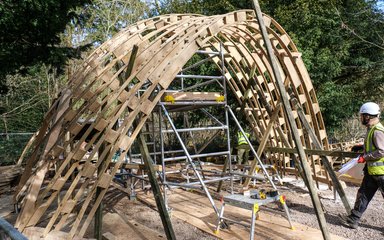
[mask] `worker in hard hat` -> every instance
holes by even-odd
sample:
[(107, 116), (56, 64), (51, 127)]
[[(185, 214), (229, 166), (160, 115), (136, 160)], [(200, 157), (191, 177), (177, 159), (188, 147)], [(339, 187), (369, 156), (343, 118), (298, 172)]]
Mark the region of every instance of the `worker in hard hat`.
[(380, 190), (384, 198), (384, 126), (379, 122), (380, 112), (380, 108), (376, 103), (368, 102), (361, 106), (360, 111), (360, 117), (361, 123), (367, 127), (367, 132), (364, 141), (364, 153), (359, 156), (358, 163), (365, 163), (364, 172), (364, 177), (361, 185), (358, 191), (354, 207), (351, 211), (350, 215), (346, 216), (341, 216), (342, 223), (350, 227), (355, 229), (357, 228), (361, 217), (377, 190), (380, 189)]
[[(250, 147), (246, 139), (241, 131), (238, 131), (237, 136), (237, 160), (239, 165), (243, 164), (247, 164), (247, 163), (249, 159), (249, 155)], [(249, 139), (250, 138), (250, 134), (248, 132), (244, 132), (246, 137)]]

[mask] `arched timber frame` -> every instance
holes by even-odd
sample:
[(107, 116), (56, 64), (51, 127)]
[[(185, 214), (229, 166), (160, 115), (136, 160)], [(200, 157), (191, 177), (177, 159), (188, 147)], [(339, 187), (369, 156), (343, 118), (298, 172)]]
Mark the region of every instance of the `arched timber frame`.
[[(266, 54), (258, 23), (252, 10), (242, 10), (222, 15), (210, 16), (175, 14), (161, 16), (139, 22), (128, 27), (103, 44), (92, 53), (70, 80), (67, 87), (53, 105), (47, 114), (35, 142), (17, 191), (16, 200), (23, 204), (15, 226), (20, 230), (36, 225), (49, 207), (56, 208), (48, 220), (44, 234), (53, 230), (60, 230), (70, 222), (70, 237), (83, 236), (114, 175), (121, 165), (127, 151), (122, 154), (112, 168), (107, 169), (115, 152), (121, 149), (128, 150), (155, 106), (177, 74), (198, 49), (219, 51), (221, 43), (225, 54), (225, 73), (227, 84), (237, 98), (240, 105), (255, 110), (247, 111), (247, 119), (260, 140), (270, 119), (256, 92), (261, 91), (272, 108), (276, 106), (280, 98)], [(303, 109), (319, 140), (328, 148), (327, 138), (316, 95), (300, 54), (288, 35), (273, 19), (264, 14), (264, 19), (286, 87), (291, 89)], [(290, 143), (294, 146), (287, 122), (281, 109), (278, 122)], [(283, 147), (282, 141), (274, 128), (270, 135), (269, 145)], [(303, 145), (311, 149), (311, 140), (305, 136), (300, 122), (295, 114)], [(78, 142), (73, 140), (83, 128), (86, 122), (92, 122)], [(218, 56), (212, 60), (220, 67), (222, 62)], [(97, 152), (99, 156), (97, 163), (90, 161)], [(138, 89), (146, 89), (143, 95), (137, 96)], [(95, 197), (96, 187), (102, 188), (101, 193)], [(119, 127), (115, 124), (119, 119), (123, 119)], [(80, 159), (86, 159), (85, 163), (80, 164)], [(90, 156), (86, 157), (87, 150), (91, 151)], [(86, 141), (85, 149), (80, 146)], [(54, 174), (48, 173), (54, 167)], [(250, 76), (251, 69), (256, 73)], [(94, 177), (98, 170), (98, 178)], [(57, 198), (60, 202), (56, 207)]]

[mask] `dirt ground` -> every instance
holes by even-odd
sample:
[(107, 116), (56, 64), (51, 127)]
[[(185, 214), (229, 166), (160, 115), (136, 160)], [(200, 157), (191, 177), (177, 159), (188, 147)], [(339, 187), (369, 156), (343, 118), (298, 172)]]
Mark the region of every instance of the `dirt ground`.
[[(384, 202), (380, 192), (377, 192), (364, 215), (359, 228), (355, 230), (345, 227), (339, 223), (338, 214), (346, 214), (343, 205), (340, 199), (335, 202), (333, 191), (329, 190), (324, 185), (320, 185), (319, 195), (322, 203), (325, 209), (325, 216), (330, 233), (353, 240), (368, 239), (384, 239)], [(158, 232), (161, 237), (166, 239), (159, 215), (155, 210), (144, 204), (139, 201), (130, 201), (127, 195), (116, 189), (107, 194), (105, 201), (105, 211), (110, 212), (118, 212), (126, 218), (134, 221)], [(278, 187), (281, 194), (286, 195), (292, 221), (306, 225), (318, 229), (318, 222), (313, 209), (311, 199), (308, 192), (305, 188), (302, 180), (289, 179), (283, 185)], [(217, 239), (211, 235), (202, 231), (191, 225), (176, 218), (172, 218), (172, 222), (175, 233), (178, 239)], [(358, 187), (354, 186), (348, 186), (345, 190), (348, 199), (351, 205), (353, 205)], [(277, 205), (269, 205), (260, 210), (278, 215), (282, 214)], [(0, 196), (0, 209), (5, 207), (5, 205), (9, 205), (10, 195), (11, 191)], [(2, 211), (3, 217), (12, 223), (15, 219), (15, 215), (7, 211)]]
[[(329, 190), (326, 185), (320, 184), (319, 189), (319, 196), (325, 210), (325, 216), (330, 233), (352, 240), (371, 239), (384, 239), (384, 202), (381, 193), (378, 191), (369, 206), (362, 218), (361, 223), (358, 229), (352, 229), (341, 225), (337, 215), (346, 213), (340, 198), (335, 201), (333, 191)], [(302, 180), (298, 180), (291, 178), (284, 178), (284, 186), (278, 186), (279, 192), (287, 197), (287, 204), (290, 210), (292, 221), (315, 228), (319, 229), (318, 223), (310, 196)], [(114, 210), (124, 213), (129, 219), (133, 219), (138, 222), (165, 235), (162, 227), (160, 218), (157, 212), (146, 205), (138, 201), (131, 202), (126, 197), (114, 205)], [(215, 237), (196, 228), (176, 218), (172, 218), (172, 221), (175, 233), (178, 239), (216, 239)], [(350, 185), (345, 188), (345, 192), (349, 202), (353, 206), (358, 188), (357, 186)], [(262, 211), (267, 211), (271, 214), (281, 215), (281, 211), (277, 205), (274, 204), (263, 207)]]

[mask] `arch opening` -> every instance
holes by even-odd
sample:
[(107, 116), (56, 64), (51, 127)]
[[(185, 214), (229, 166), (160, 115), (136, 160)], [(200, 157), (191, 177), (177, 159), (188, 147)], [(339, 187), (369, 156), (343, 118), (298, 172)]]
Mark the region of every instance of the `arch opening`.
[[(271, 118), (271, 112), (279, 105), (280, 98), (254, 12), (249, 9), (216, 16), (209, 16), (174, 14), (161, 16), (141, 21), (126, 28), (93, 52), (70, 80), (67, 87), (48, 112), (33, 146), (32, 153), (27, 162), (26, 170), (21, 179), (16, 197), (17, 201), (23, 201), (22, 209), (15, 226), (22, 231), (25, 227), (35, 225), (62, 192), (61, 202), (45, 228), (45, 234), (53, 230), (60, 230), (72, 212), (77, 212), (77, 218), (72, 221), (70, 236), (83, 236), (90, 223), (96, 209), (108, 189), (110, 183), (124, 161), (136, 138), (158, 104), (167, 92), (175, 89), (178, 76), (188, 62), (199, 51), (224, 53), (223, 61), (219, 56), (210, 55), (209, 59), (225, 77), (226, 90), (232, 93), (256, 137), (260, 141), (264, 135)], [(316, 95), (300, 54), (292, 41), (282, 27), (268, 16), (263, 15), (285, 86), (302, 107), (320, 142), (328, 149), (327, 137)], [(291, 134), (284, 114), (281, 109), (277, 121), (285, 138), (294, 146)], [(276, 127), (270, 132), (269, 145), (273, 147), (284, 147), (284, 142)], [(285, 154), (275, 153), (274, 157), (281, 168), (290, 168), (289, 156)], [(309, 149), (313, 143), (306, 136), (296, 113), (296, 120), (303, 145)], [(92, 206), (97, 186), (103, 188)], [(312, 157), (311, 162), (313, 169), (322, 165)], [(83, 208), (79, 210), (76, 206), (79, 201), (83, 201)], [(320, 169), (319, 174), (325, 178), (324, 173)], [(95, 178), (96, 171), (102, 174)], [(206, 80), (193, 84), (204, 84)], [(64, 192), (64, 185), (70, 188)], [(110, 167), (113, 158), (116, 162)], [(85, 213), (89, 206), (90, 214)]]

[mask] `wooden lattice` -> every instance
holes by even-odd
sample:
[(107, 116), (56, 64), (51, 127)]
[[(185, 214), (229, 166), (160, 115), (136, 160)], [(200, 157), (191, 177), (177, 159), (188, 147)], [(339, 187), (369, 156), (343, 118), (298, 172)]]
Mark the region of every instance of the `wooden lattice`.
[[(107, 190), (114, 175), (121, 165), (125, 156), (153, 109), (177, 74), (197, 50), (220, 51), (221, 43), (225, 54), (225, 74), (227, 82), (242, 107), (253, 110), (247, 112), (248, 119), (258, 138), (262, 137), (270, 119), (256, 92), (261, 91), (272, 108), (276, 107), (280, 98), (266, 54), (258, 23), (252, 10), (243, 10), (222, 15), (210, 16), (175, 14), (161, 16), (141, 21), (126, 28), (94, 51), (70, 80), (67, 87), (50, 109), (36, 138), (16, 195), (16, 201), (23, 203), (15, 226), (21, 231), (27, 227), (36, 225), (50, 207), (55, 209), (49, 217), (49, 221), (45, 227), (45, 234), (70, 226), (69, 237), (83, 236)], [(286, 87), (291, 89), (304, 111), (318, 138), (327, 150), (328, 142), (323, 121), (313, 86), (297, 48), (281, 26), (268, 16), (263, 16)], [(294, 145), (283, 110), (279, 112), (278, 122), (293, 147)], [(274, 128), (270, 135), (270, 146), (283, 146), (279, 135)], [(304, 133), (299, 120), (297, 122), (304, 147), (311, 148), (311, 141)], [(107, 169), (112, 158), (119, 149), (125, 150), (111, 169)], [(79, 140), (74, 140), (89, 122), (91, 123)], [(220, 67), (221, 63), (220, 57), (214, 57), (213, 61)], [(147, 89), (140, 97), (136, 94), (139, 89)], [(96, 187), (103, 189), (95, 198)], [(312, 159), (312, 166), (319, 165), (316, 159)], [(98, 161), (91, 161), (98, 152)], [(120, 119), (124, 120), (118, 126), (116, 122)], [(282, 154), (281, 157), (284, 162), (287, 157)], [(97, 170), (99, 177), (95, 177)]]

